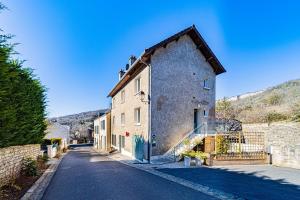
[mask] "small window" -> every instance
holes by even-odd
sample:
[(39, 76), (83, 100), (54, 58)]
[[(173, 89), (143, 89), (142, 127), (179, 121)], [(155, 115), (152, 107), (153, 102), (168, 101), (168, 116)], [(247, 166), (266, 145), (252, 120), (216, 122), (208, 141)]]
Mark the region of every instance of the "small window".
[(140, 108), (136, 108), (134, 111), (135, 124), (136, 123), (138, 125), (140, 125), (141, 121), (140, 116)]
[(116, 146), (116, 135), (114, 134), (112, 134), (112, 145), (115, 146)]
[(124, 103), (125, 101), (125, 90), (121, 91), (121, 103)]
[(113, 116), (112, 119), (112, 124), (114, 127), (115, 123), (115, 116)]
[(208, 113), (204, 108), (203, 113), (204, 118), (205, 117), (208, 117)]
[(135, 79), (135, 93), (139, 93), (141, 89), (140, 85), (141, 83), (140, 82), (140, 78), (136, 78), (138, 79)]
[(105, 130), (105, 120), (102, 120), (101, 123), (101, 130)]
[(115, 108), (116, 101), (115, 96), (112, 100), (112, 108)]
[(203, 81), (203, 85), (204, 89), (208, 89), (209, 91), (210, 88), (208, 83), (208, 79), (206, 79)]
[(121, 113), (121, 125), (124, 126), (125, 124), (125, 113)]

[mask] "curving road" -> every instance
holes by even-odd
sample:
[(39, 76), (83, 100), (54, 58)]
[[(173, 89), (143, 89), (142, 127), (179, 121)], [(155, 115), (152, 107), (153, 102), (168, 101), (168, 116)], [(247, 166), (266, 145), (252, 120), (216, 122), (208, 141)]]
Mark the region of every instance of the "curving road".
[(91, 199), (112, 200), (162, 200), (166, 199), (179, 200), (210, 199), (215, 199), (204, 194), (146, 172), (123, 164), (92, 152), (90, 147), (79, 147), (69, 152), (63, 159), (48, 187), (43, 198), (45, 200), (55, 200), (78, 199), (87, 200)]

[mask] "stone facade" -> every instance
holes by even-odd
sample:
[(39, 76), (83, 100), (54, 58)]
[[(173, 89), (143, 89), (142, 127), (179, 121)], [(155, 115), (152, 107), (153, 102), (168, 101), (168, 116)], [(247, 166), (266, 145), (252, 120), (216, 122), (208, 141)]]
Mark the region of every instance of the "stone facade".
[(12, 180), (18, 176), (19, 176), (22, 164), (22, 160), (26, 158), (31, 158), (36, 159), (39, 154), (40, 156), (40, 145), (38, 144), (33, 144), (31, 145), (17, 146), (13, 146), (5, 148), (0, 148), (0, 187), (8, 183)]
[[(120, 150), (125, 154), (131, 156), (133, 151), (133, 145), (132, 143), (134, 135), (138, 135), (143, 137), (145, 141), (148, 141), (148, 130), (149, 124), (148, 120), (149, 108), (148, 103), (142, 102), (139, 94), (136, 94), (135, 89), (135, 81), (138, 77), (140, 80), (141, 89), (145, 94), (149, 94), (149, 67), (146, 67), (121, 90), (112, 98), (111, 119), (111, 131), (112, 137), (116, 137), (116, 144), (111, 145)], [(141, 120), (140, 124), (136, 124), (134, 114), (136, 108), (140, 108)], [(121, 146), (120, 136), (125, 139), (125, 143), (124, 147)], [(121, 116), (123, 112), (125, 116), (124, 124), (121, 124)], [(124, 100), (122, 102), (121, 93), (125, 94)], [(147, 155), (147, 148), (145, 145), (145, 155)]]
[(257, 124), (242, 124), (243, 131), (247, 131), (264, 132), (265, 134), (265, 144), (268, 152), (272, 153), (272, 164), (279, 166), (296, 168), (300, 169), (300, 123), (296, 123), (288, 122), (286, 123), (282, 122), (280, 123), (271, 123), (269, 126), (267, 123)]
[[(207, 130), (212, 130), (215, 116), (215, 74), (212, 68), (205, 58), (197, 48), (195, 44), (189, 36), (184, 35), (177, 41), (171, 42), (165, 48), (161, 48), (155, 51), (151, 58), (151, 132), (152, 136), (156, 141), (156, 146), (152, 148), (152, 155), (158, 155), (164, 153), (183, 138), (186, 134), (194, 129), (194, 110), (197, 109), (198, 117), (197, 125), (205, 125)], [(208, 81), (205, 89), (204, 85), (204, 80)], [(204, 110), (208, 114), (204, 117)]]
[[(133, 154), (133, 135), (139, 135), (143, 137), (145, 141), (144, 150), (144, 157), (147, 158), (149, 130), (151, 126), (151, 156), (160, 155), (166, 152), (183, 138), (188, 133), (192, 131), (195, 127), (194, 115), (196, 111), (198, 126), (204, 126), (201, 130), (207, 132), (214, 129), (215, 109), (215, 80), (216, 75), (213, 69), (198, 49), (192, 39), (188, 35), (184, 35), (176, 41), (171, 42), (164, 47), (158, 48), (151, 57), (150, 63), (146, 66), (138, 73), (121, 89), (112, 97), (111, 122), (112, 120), (112, 137), (116, 137), (116, 144), (112, 145), (130, 156)], [(140, 78), (141, 84), (141, 89), (146, 97), (150, 94), (150, 105), (146, 102), (141, 100), (141, 95), (135, 93), (135, 80)], [(140, 107), (141, 115), (141, 124), (135, 124), (134, 109)], [(123, 112), (125, 116), (125, 121), (123, 125), (121, 122), (121, 116)], [(122, 141), (121, 137), (125, 138), (124, 147), (121, 147)], [(122, 100), (122, 93), (125, 94), (124, 103)]]

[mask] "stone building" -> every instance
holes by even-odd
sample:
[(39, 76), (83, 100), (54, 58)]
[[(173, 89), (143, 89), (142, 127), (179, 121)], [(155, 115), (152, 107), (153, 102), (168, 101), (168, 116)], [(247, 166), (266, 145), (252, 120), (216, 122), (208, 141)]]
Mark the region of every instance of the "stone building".
[(151, 156), (162, 155), (179, 142), (188, 134), (199, 127), (202, 132), (208, 132), (214, 128), (215, 112), (215, 95), (216, 75), (223, 73), (225, 70), (199, 33), (194, 25), (172, 36), (145, 50), (139, 58), (131, 56), (125, 70), (119, 71), (119, 81), (111, 91), (108, 96), (112, 98), (111, 119), (112, 131), (112, 145), (123, 153), (138, 159), (147, 159)]

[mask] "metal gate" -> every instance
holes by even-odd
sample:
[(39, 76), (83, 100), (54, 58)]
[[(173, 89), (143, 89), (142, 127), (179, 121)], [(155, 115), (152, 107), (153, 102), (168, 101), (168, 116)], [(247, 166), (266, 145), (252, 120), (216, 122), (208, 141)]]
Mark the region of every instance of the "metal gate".
[(141, 160), (143, 160), (144, 156), (144, 140), (142, 136), (138, 135), (134, 135), (133, 138), (133, 143), (132, 141), (133, 147), (133, 155), (136, 159)]
[(246, 132), (238, 131), (240, 132), (235, 132), (217, 133), (215, 137), (215, 158), (218, 160), (223, 160), (244, 159), (265, 159), (266, 157), (265, 149), (264, 132)]

